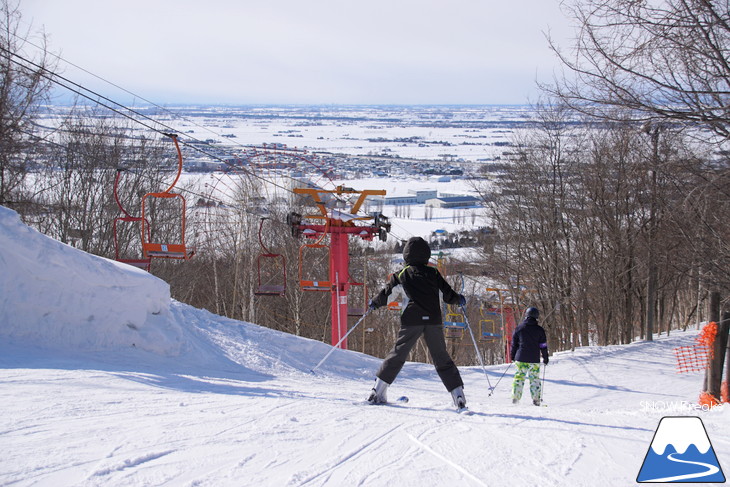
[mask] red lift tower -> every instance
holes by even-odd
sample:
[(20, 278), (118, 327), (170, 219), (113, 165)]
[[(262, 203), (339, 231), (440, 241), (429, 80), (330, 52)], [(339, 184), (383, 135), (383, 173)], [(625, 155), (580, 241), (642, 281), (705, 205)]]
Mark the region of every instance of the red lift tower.
[[(320, 223), (307, 223), (302, 220), (302, 215), (295, 213), (289, 213), (288, 221), (295, 235), (304, 235), (317, 240), (317, 244), (305, 244), (300, 250), (300, 289), (311, 291), (329, 291), (331, 295), (331, 343), (335, 346), (347, 332), (348, 324), (348, 290), (352, 284), (366, 285), (352, 282), (349, 271), (349, 237), (354, 236), (370, 242), (376, 235), (382, 241), (386, 241), (390, 226), (388, 219), (379, 213), (371, 216), (358, 216), (359, 211), (368, 196), (375, 195), (380, 196), (386, 194), (385, 190), (371, 190), (359, 191), (339, 185), (334, 191), (314, 188), (295, 188), (293, 193), (311, 196), (320, 213), (303, 216), (309, 220), (317, 221)], [(302, 250), (306, 247), (327, 247), (322, 243), (327, 235), (329, 236), (329, 281), (304, 279), (302, 269), (305, 264)], [(346, 211), (328, 207), (328, 201), (343, 195), (353, 197), (359, 195), (350, 209)], [(342, 341), (340, 347), (347, 350), (347, 340)]]

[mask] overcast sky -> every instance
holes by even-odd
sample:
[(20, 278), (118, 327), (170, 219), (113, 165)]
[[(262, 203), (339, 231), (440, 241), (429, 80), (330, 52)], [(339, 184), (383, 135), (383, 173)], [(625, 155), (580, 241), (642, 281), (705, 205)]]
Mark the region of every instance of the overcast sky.
[[(143, 97), (161, 103), (190, 103), (413, 104), (520, 104), (537, 100), (536, 80), (550, 80), (558, 65), (545, 40), (546, 31), (565, 44), (572, 29), (561, 11), (557, 0), (372, 0), (356, 2), (347, 0), (136, 0), (114, 1), (85, 0), (20, 0), (23, 22), (48, 33), (51, 49), (68, 60)], [(75, 81), (86, 84), (111, 97), (114, 91), (69, 66), (63, 73)]]

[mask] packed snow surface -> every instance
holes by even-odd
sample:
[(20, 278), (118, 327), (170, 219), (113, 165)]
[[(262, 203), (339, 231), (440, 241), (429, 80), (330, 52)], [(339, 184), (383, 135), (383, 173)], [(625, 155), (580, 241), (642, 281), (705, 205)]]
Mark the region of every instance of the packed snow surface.
[(633, 485), (661, 417), (688, 415), (701, 417), (721, 465), (730, 466), (729, 409), (721, 407), (705, 413), (694, 406), (702, 376), (676, 373), (672, 348), (692, 343), (696, 332), (677, 333), (630, 345), (586, 348), (555, 354), (545, 372), (544, 398), (549, 407), (534, 407), (526, 397), (515, 406), (508, 395), (514, 369), (501, 365), (487, 367), (487, 378), (496, 388), (490, 397), (487, 379), (481, 367), (461, 367), (471, 415), (456, 414), (431, 364), (408, 363), (388, 393), (391, 399), (408, 395), (409, 403), (372, 407), (364, 402), (380, 360), (354, 351), (336, 351), (314, 375), (309, 371), (330, 349), (329, 345), (221, 317), (171, 300), (166, 284), (139, 270), (86, 254), (49, 239), (23, 225), (14, 212), (0, 207), (0, 445), (0, 485), (25, 486), (433, 486), (498, 486)]

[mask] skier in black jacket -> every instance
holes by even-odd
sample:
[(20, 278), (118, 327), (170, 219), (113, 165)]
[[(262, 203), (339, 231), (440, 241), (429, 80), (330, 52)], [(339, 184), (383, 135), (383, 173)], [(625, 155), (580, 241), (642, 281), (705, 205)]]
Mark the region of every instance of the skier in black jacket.
[(521, 398), (526, 375), (530, 382), (530, 391), (534, 406), (539, 406), (541, 401), (541, 384), (539, 376), (541, 355), (545, 365), (549, 363), (547, 341), (544, 329), (538, 324), (539, 312), (537, 308), (531, 307), (526, 310), (524, 318), (516, 328), (512, 337), (511, 358), (515, 363), (517, 370), (515, 374), (512, 389), (512, 402), (517, 403)]
[(406, 297), (397, 340), (392, 350), (383, 361), (376, 375), (376, 383), (367, 401), (374, 404), (387, 402), (386, 389), (395, 379), (408, 357), (409, 353), (421, 335), (424, 337), (436, 370), (447, 390), (451, 393), (455, 406), (459, 409), (466, 407), (462, 380), (458, 369), (448, 353), (444, 337), (439, 292), (443, 293), (443, 298), (446, 303), (463, 305), (467, 302), (463, 296), (455, 292), (436, 269), (427, 265), (432, 254), (427, 242), (420, 237), (413, 237), (405, 244), (403, 255), (406, 266), (392, 275), (387, 285), (370, 303), (370, 308), (375, 309), (387, 305), (387, 298), (397, 285), (401, 285)]

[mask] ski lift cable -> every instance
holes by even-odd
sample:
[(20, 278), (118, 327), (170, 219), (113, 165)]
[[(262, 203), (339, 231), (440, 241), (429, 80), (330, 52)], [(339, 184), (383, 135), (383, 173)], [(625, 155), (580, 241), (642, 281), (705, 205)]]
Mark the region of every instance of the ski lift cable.
[[(209, 128), (198, 123), (171, 110), (141, 96), (90, 71), (76, 64), (71, 62), (59, 55), (54, 53), (48, 53), (57, 59), (86, 73), (130, 95), (143, 101), (156, 108), (190, 124), (196, 127), (206, 131), (218, 137), (222, 137), (222, 135)], [(74, 82), (74, 84), (121, 107), (130, 112), (164, 126), (164, 124), (108, 98), (98, 94)], [(323, 175), (329, 179), (330, 183), (334, 185), (333, 181), (328, 177), (325, 171), (318, 167), (317, 168)], [(31, 41), (23, 40), (27, 43), (43, 51), (42, 47), (35, 44)], [(244, 149), (252, 148), (239, 143), (234, 143), (234, 146)], [(26, 60), (41, 69), (48, 69), (34, 63), (30, 60)], [(188, 136), (198, 142), (203, 142), (198, 139)], [(283, 175), (283, 176), (295, 180), (291, 176)], [(169, 130), (173, 128), (166, 126)], [(249, 175), (256, 177), (256, 174)], [(60, 77), (71, 82), (66, 78)], [(210, 153), (206, 155), (212, 156)], [(18, 37), (16, 33), (14, 36)]]
[[(206, 200), (214, 202), (219, 205), (226, 205), (237, 210), (253, 216), (260, 217), (258, 213), (248, 210), (246, 207), (234, 204), (215, 197), (210, 194), (204, 194), (188, 188), (180, 188), (180, 191), (184, 191), (189, 194)], [(55, 141), (49, 140), (36, 134), (22, 130), (19, 130), (19, 132), (36, 140), (45, 142), (58, 148), (63, 149), (68, 152), (87, 157), (97, 162), (102, 163), (108, 162), (97, 157), (82, 153), (72, 148), (67, 147)], [(223, 193), (222, 191), (218, 190), (219, 192)]]
[[(74, 154), (81, 155), (99, 163), (105, 163), (108, 162), (95, 156), (82, 153), (72, 148), (65, 146), (58, 142), (50, 140), (28, 131), (19, 130), (19, 132), (38, 141), (42, 141), (58, 148)], [(223, 201), (205, 194), (199, 193), (193, 190), (180, 188), (182, 190), (194, 196), (197, 196), (203, 198), (207, 198), (221, 205), (226, 204), (230, 206), (241, 210), (256, 216), (256, 214), (249, 211), (242, 207), (238, 207), (235, 205), (231, 205)]]
[[(76, 64), (53, 52), (47, 52), (52, 56), (61, 61), (83, 72), (140, 100), (158, 109), (207, 132), (218, 137), (223, 135), (203, 125), (202, 125), (187, 117), (185, 117), (174, 111), (162, 106), (107, 79), (101, 76), (96, 74), (91, 71)], [(21, 39), (26, 43), (40, 50), (45, 50), (44, 48), (27, 39)], [(245, 149), (250, 149), (250, 147), (239, 143), (234, 143), (234, 146)], [(19, 39), (18, 34), (10, 33)], [(132, 111), (134, 110), (124, 107), (128, 110)], [(144, 116), (142, 113), (138, 115)]]
[[(179, 188), (179, 191), (183, 191), (191, 195), (210, 201), (233, 208), (253, 216), (260, 217), (258, 213), (250, 210), (243, 206), (236, 204), (228, 198), (224, 197), (234, 193), (236, 188), (233, 188), (222, 176), (211, 174), (216, 180), (215, 184), (210, 185), (212, 192), (205, 194), (196, 191), (189, 188)], [(48, 138), (51, 134), (42, 137), (31, 132), (20, 130), (20, 132), (39, 141), (43, 141), (56, 147), (81, 155), (81, 153), (72, 148), (67, 147), (56, 141), (48, 140)], [(33, 125), (52, 132), (59, 131), (64, 132), (64, 130), (35, 123)], [(389, 233), (398, 240), (404, 241), (408, 239), (400, 236), (391, 230)], [(90, 157), (97, 162), (107, 162), (94, 156), (90, 156), (83, 154), (86, 157)], [(139, 137), (121, 136), (130, 140), (139, 140)], [(223, 185), (229, 192), (224, 191), (218, 187), (219, 184)], [(213, 192), (218, 193), (217, 197), (213, 195)], [(285, 188), (289, 192), (293, 192)], [(280, 221), (276, 223), (284, 223)]]
[[(1, 54), (10, 61), (24, 68), (29, 67), (11, 57), (16, 57), (41, 70), (40, 76), (78, 95), (128, 119), (152, 131), (165, 136), (170, 132), (178, 132), (174, 128), (139, 112), (100, 94), (54, 72), (0, 46)], [(223, 159), (218, 155), (210, 153), (191, 143), (181, 140), (181, 144), (225, 164), (231, 166), (230, 162)], [(266, 179), (253, 172), (238, 168), (247, 175), (261, 180), (287, 191), (292, 192), (287, 188)], [(146, 122), (131, 115), (129, 112), (151, 122)], [(205, 142), (192, 137), (187, 137), (199, 143)], [(120, 108), (103, 103), (100, 99), (114, 105)], [(96, 99), (84, 92), (92, 93)], [(157, 128), (149, 123), (157, 125), (163, 128)], [(121, 110), (127, 110), (128, 114)]]
[[(168, 135), (170, 131), (177, 132), (174, 128), (109, 98), (46, 68), (0, 45), (1, 54), (10, 61), (24, 68), (28, 68), (28, 66), (13, 58), (17, 58), (40, 70), (40, 75), (51, 82), (128, 119), (154, 132), (164, 135)], [(181, 139), (181, 144), (230, 166), (232, 164), (215, 154), (210, 153)], [(294, 193), (289, 189), (265, 178), (251, 171), (239, 167), (235, 168), (249, 176), (259, 179), (288, 192)], [(192, 137), (187, 137), (198, 142), (204, 142)], [(103, 103), (101, 99), (109, 103)], [(295, 180), (291, 176), (285, 176)]]
[[(117, 109), (92, 98), (84, 93), (47, 76), (43, 76), (53, 82), (69, 90), (114, 112), (146, 127), (146, 128), (162, 135), (169, 136), (169, 132), (164, 132)], [(248, 171), (240, 167), (234, 167), (235, 170), (243, 174), (257, 178), (273, 186), (293, 194), (293, 191), (277, 183), (259, 175), (252, 171)], [(214, 154), (209, 153), (194, 145), (187, 143), (184, 141), (180, 141), (181, 144), (191, 148), (208, 156), (226, 164), (231, 166), (231, 163)], [(153, 122), (160, 124), (163, 127), (174, 130), (170, 127), (153, 120)], [(82, 89), (87, 89), (71, 81), (69, 82), (78, 86)], [(123, 107), (123, 105), (113, 101), (110, 102)], [(22, 66), (22, 64), (14, 60), (7, 58), (12, 61)], [(134, 113), (138, 112), (124, 107), (124, 108)], [(186, 189), (182, 190), (194, 194), (196, 194)], [(138, 114), (145, 118), (150, 118), (142, 114)], [(92, 90), (86, 90), (95, 94)], [(102, 95), (96, 95), (106, 99)]]
[[(221, 137), (222, 135), (198, 123), (152, 101), (129, 90), (70, 61), (55, 53), (49, 52), (55, 58), (112, 86), (124, 92), (149, 104), (160, 110), (189, 123), (216, 136)], [(151, 120), (153, 119), (112, 100), (106, 97), (101, 97), (141, 117)], [(44, 51), (44, 48), (24, 38), (24, 42), (37, 48)], [(322, 168), (318, 167), (316, 168), (334, 185), (332, 181)], [(242, 144), (234, 144), (238, 147), (248, 149), (249, 147)], [(76, 85), (98, 96), (100, 95), (77, 84)], [(40, 69), (47, 69), (37, 65), (26, 59)], [(292, 179), (291, 176), (283, 175)], [(157, 123), (164, 126), (165, 125), (155, 121)], [(17, 34), (12, 34), (18, 38)], [(250, 175), (256, 176), (254, 173)]]

